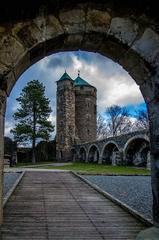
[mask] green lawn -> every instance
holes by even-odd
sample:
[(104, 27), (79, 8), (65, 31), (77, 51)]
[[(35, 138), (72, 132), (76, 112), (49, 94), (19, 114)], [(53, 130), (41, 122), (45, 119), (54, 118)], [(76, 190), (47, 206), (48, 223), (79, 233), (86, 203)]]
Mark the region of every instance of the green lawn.
[(72, 165), (60, 166), (61, 167), (47, 166), (41, 166), (39, 167), (33, 166), (37, 168), (52, 169), (71, 170), (77, 172), (81, 174), (99, 174), (114, 175), (112, 174), (121, 175), (150, 175), (150, 171), (146, 169), (141, 169), (132, 167), (116, 166), (107, 165), (103, 165), (88, 163), (73, 163)]

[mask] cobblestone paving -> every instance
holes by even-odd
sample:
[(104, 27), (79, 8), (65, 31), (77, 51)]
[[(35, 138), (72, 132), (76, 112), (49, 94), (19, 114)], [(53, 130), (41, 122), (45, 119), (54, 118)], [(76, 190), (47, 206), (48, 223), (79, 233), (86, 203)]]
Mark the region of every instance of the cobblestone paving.
[(17, 173), (6, 172), (8, 173), (4, 173), (4, 176), (3, 187), (4, 185), (3, 190), (3, 195), (4, 197), (11, 188), (13, 186), (17, 179), (20, 175), (22, 173), (17, 172)]
[(83, 177), (87, 178), (90, 181), (98, 186), (105, 191), (111, 194), (137, 211), (142, 214), (147, 218), (152, 219), (152, 202), (151, 181), (151, 177), (149, 176), (98, 176), (88, 175)]

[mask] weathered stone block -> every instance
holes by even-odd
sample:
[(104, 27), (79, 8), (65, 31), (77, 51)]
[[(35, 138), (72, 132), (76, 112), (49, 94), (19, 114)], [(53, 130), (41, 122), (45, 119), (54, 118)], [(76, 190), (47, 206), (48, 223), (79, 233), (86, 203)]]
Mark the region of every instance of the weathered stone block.
[(83, 39), (81, 48), (87, 51), (98, 51), (98, 50), (100, 47), (102, 43), (104, 37), (103, 34), (89, 33), (91, 34), (85, 34)]
[(108, 29), (110, 25), (111, 19), (111, 17), (109, 13), (105, 11), (102, 11), (94, 9), (89, 9), (87, 14), (86, 21), (86, 32), (94, 31), (97, 32), (103, 32), (103, 33), (107, 32)]
[(109, 38), (111, 39), (108, 38), (104, 39), (102, 44), (100, 45), (99, 52), (103, 55), (115, 61), (115, 62), (119, 62), (120, 58), (126, 53), (127, 49), (126, 49), (118, 42), (114, 40), (116, 39)]
[[(3, 119), (4, 118), (4, 114), (6, 101), (7, 95), (6, 97), (6, 92), (2, 90), (0, 90), (0, 120), (2, 116)], [(1, 129), (0, 129), (3, 133), (3, 128)], [(2, 138), (3, 136), (4, 135), (0, 135)], [(3, 138), (1, 139), (0, 140), (5, 140)], [(3, 146), (2, 143), (1, 146)], [(1, 167), (0, 169), (1, 171)]]
[(42, 39), (44, 40), (48, 40), (54, 37), (60, 36), (59, 35), (64, 33), (64, 31), (59, 21), (56, 17), (52, 15), (48, 15), (47, 17), (39, 17), (34, 20), (34, 22), (40, 30), (41, 31)]
[(77, 34), (73, 34), (71, 35), (70, 35), (65, 39), (64, 44), (64, 48), (65, 48), (69, 50), (77, 50), (81, 47), (81, 43), (83, 39), (83, 35)]
[(20, 42), (12, 36), (10, 35), (8, 35), (1, 38), (0, 43), (0, 62), (5, 64), (5, 65), (13, 67), (17, 62), (22, 55), (23, 55), (25, 50)]
[(17, 80), (15, 77), (15, 75), (13, 71), (11, 71), (7, 74), (6, 78), (7, 90), (6, 90), (8, 97)]
[(150, 77), (150, 73), (148, 68), (147, 67), (144, 62), (135, 51), (130, 50), (126, 52), (125, 55), (122, 55), (120, 60), (119, 63), (120, 64), (125, 68), (134, 79), (138, 85), (141, 85), (144, 81)]
[(10, 69), (10, 68), (5, 65), (1, 63), (0, 64), (0, 74), (2, 74), (2, 75), (7, 73)]
[(85, 30), (85, 14), (83, 10), (81, 9), (75, 9), (71, 11), (65, 11), (60, 13), (59, 17), (61, 22), (62, 22), (63, 27), (66, 33), (77, 33), (84, 32)]
[(24, 24), (20, 26), (20, 25), (16, 27), (15, 25), (14, 30), (14, 34), (16, 34), (16, 35), (20, 40), (25, 47), (26, 48), (31, 48), (38, 43), (43, 41), (41, 32), (40, 31), (34, 23), (35, 22), (28, 22)]
[(159, 53), (159, 35), (155, 33), (152, 29), (148, 28), (147, 28), (140, 39), (136, 41), (132, 47), (132, 48), (148, 61), (148, 62), (153, 63), (158, 65)]
[(130, 46), (135, 39), (137, 35), (138, 31), (138, 25), (129, 19), (128, 18), (124, 18), (116, 17), (117, 18), (113, 18), (111, 22), (110, 28), (108, 32), (109, 35), (113, 35), (115, 38), (119, 39), (122, 43), (127, 44)]
[(15, 65), (14, 70), (15, 77), (18, 79), (23, 72), (28, 68), (29, 68), (32, 63), (31, 64), (30, 58), (30, 54), (28, 51), (19, 61), (17, 65)]

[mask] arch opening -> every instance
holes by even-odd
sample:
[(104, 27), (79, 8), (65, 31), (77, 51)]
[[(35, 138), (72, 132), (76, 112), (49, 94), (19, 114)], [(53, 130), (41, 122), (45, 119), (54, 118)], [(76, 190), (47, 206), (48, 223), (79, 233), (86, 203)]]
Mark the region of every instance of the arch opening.
[(86, 151), (84, 147), (81, 147), (79, 153), (79, 159), (81, 162), (85, 162), (86, 160)]
[(99, 159), (99, 151), (97, 147), (97, 146), (94, 145), (90, 147), (88, 154), (88, 162), (94, 163), (98, 163)]
[(150, 149), (149, 142), (146, 140), (142, 138), (136, 138), (132, 140), (128, 143), (128, 144), (125, 150), (125, 164), (129, 166), (143, 167), (147, 167), (147, 166), (149, 163), (149, 159)]
[(118, 148), (117, 145), (116, 145), (113, 143), (108, 143), (104, 148), (102, 158), (102, 162), (105, 164), (111, 165), (109, 164), (116, 166), (114, 165), (119, 165), (120, 163), (120, 153)]

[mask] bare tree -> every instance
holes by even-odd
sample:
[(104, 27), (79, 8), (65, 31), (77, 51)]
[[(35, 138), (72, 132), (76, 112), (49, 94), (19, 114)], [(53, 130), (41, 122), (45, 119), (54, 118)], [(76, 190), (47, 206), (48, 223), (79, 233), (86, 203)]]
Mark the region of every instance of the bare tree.
[(102, 115), (98, 113), (97, 116), (97, 139), (101, 139), (105, 138), (109, 136), (108, 126), (106, 121), (104, 117)]
[(105, 111), (106, 115), (108, 118), (107, 122), (110, 134), (110, 136), (115, 136), (126, 133), (130, 132), (132, 129), (132, 123), (130, 119), (129, 114), (126, 108), (125, 107), (121, 107), (117, 105), (114, 105), (105, 109), (107, 110)]
[(136, 121), (134, 123), (134, 130), (139, 130), (148, 129), (149, 127), (149, 122), (147, 110), (139, 110), (138, 112), (137, 110), (136, 117), (137, 118)]

